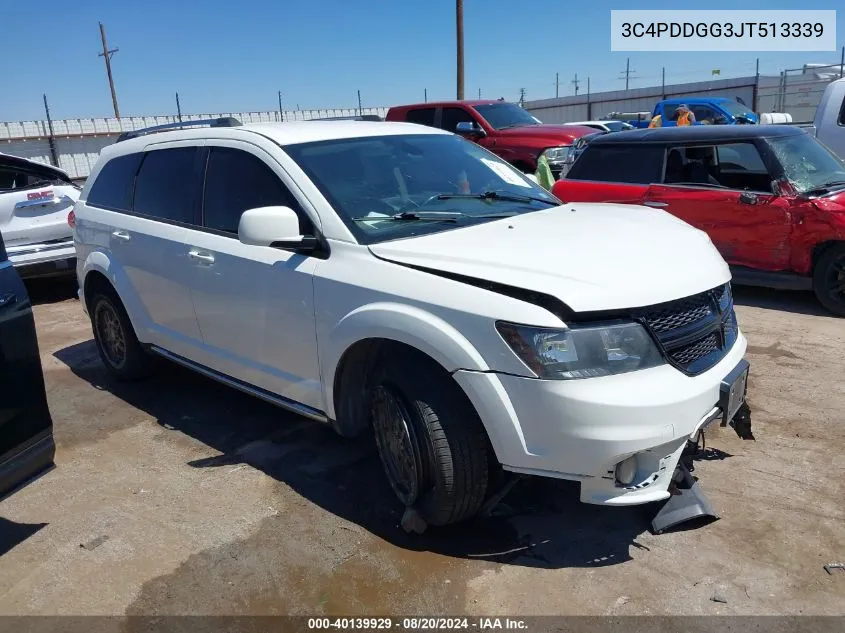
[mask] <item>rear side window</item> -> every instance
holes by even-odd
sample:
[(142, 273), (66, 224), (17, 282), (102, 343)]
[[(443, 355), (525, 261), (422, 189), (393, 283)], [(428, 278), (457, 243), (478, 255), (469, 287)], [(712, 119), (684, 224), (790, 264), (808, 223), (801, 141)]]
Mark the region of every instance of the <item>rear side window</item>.
[(432, 127), (434, 126), (435, 112), (435, 108), (422, 108), (420, 109), (413, 109), (408, 111), (406, 115), (406, 121), (412, 123), (420, 124)]
[(297, 202), (275, 173), (259, 158), (245, 151), (229, 148), (213, 147), (208, 160), (205, 182), (203, 210), (203, 225), (208, 228), (237, 235), (240, 216), (248, 209), (270, 206), (288, 206), (298, 211)]
[(88, 195), (87, 204), (107, 209), (127, 211), (131, 209), (132, 194), (135, 175), (143, 157), (143, 153), (135, 153), (114, 158), (107, 162), (100, 171)]
[(197, 149), (193, 147), (149, 151), (144, 158), (136, 180), (133, 210), (138, 213), (161, 219), (191, 224), (194, 220), (195, 160)]
[(756, 147), (751, 143), (734, 143), (722, 145), (716, 147), (719, 165), (722, 170), (740, 170), (766, 173), (766, 167)]
[(663, 159), (663, 147), (655, 145), (639, 145), (635, 146), (615, 145), (601, 145), (589, 144), (574, 164), (566, 178), (571, 179), (640, 184), (660, 183)]

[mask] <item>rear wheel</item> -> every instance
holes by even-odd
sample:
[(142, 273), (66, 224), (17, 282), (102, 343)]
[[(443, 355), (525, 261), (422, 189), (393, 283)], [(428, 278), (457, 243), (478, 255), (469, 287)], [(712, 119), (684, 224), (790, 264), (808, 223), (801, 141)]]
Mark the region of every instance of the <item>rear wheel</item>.
[(379, 454), (390, 485), (402, 503), (414, 509), (425, 522), (432, 525), (445, 525), (472, 517), (477, 513), (485, 497), (488, 481), (488, 442), (482, 423), (467, 398), (449, 375), (433, 362), (413, 354), (401, 353), (386, 358), (379, 365), (371, 383), (371, 420)]
[(102, 292), (95, 295), (91, 300), (90, 311), (94, 336), (100, 357), (107, 369), (119, 380), (136, 380), (147, 376), (151, 368), (151, 359), (139, 342), (121, 301), (112, 292)]
[(819, 259), (814, 269), (813, 280), (813, 289), (820, 303), (828, 310), (838, 316), (845, 316), (845, 244), (840, 244), (828, 249)]

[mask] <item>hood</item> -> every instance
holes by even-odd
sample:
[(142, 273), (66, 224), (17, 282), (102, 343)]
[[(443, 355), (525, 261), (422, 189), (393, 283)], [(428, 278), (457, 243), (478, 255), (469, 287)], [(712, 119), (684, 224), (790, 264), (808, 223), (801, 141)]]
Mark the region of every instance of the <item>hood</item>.
[(566, 145), (570, 145), (574, 139), (596, 132), (596, 129), (584, 126), (574, 125), (565, 125), (540, 124), (536, 125), (528, 125), (498, 130), (496, 134), (506, 137), (516, 137), (532, 139), (547, 139), (555, 143), (561, 143)]
[(731, 279), (728, 267), (705, 233), (660, 210), (632, 205), (575, 203), (464, 228), (372, 245), (370, 249), (376, 256), (389, 261), (470, 277), (552, 295), (577, 312), (624, 309), (651, 305), (688, 296), (713, 288)]

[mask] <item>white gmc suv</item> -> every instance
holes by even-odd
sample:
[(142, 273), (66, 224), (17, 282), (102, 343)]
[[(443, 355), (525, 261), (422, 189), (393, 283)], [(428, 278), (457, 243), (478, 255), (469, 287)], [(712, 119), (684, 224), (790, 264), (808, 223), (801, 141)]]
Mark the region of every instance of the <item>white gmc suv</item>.
[(9, 259), (22, 277), (45, 276), (74, 273), (75, 253), (72, 230), (68, 223), (68, 214), (79, 197), (80, 189), (70, 179), (67, 173), (53, 166), (5, 154), (0, 154), (0, 232), (6, 245)]
[(704, 233), (659, 210), (609, 204), (563, 204), (494, 154), (451, 133), (412, 124), (352, 121), (238, 125), (164, 131), (154, 128), (104, 149), (73, 211), (80, 291), (103, 363), (120, 379), (143, 377), (153, 353), (332, 427), (345, 436), (372, 431), (389, 483), (403, 504), (430, 525), (441, 525), (472, 517), (495, 492), (490, 482), (503, 471), (578, 481), (582, 502), (627, 506), (668, 499), (673, 480), (684, 484), (684, 459), (699, 432), (716, 419), (750, 437), (750, 415), (745, 404), (746, 342), (735, 320), (728, 267)]

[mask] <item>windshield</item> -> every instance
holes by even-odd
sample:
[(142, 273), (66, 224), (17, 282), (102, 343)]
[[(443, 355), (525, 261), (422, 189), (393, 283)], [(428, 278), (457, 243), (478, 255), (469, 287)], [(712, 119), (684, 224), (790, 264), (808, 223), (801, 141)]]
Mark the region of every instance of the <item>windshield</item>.
[(497, 130), (512, 127), (534, 125), (541, 124), (541, 121), (522, 108), (514, 103), (499, 103), (484, 105), (477, 105), (473, 107), (488, 123), (492, 127)]
[(520, 172), (483, 148), (458, 136), (442, 134), (421, 134), (354, 138), (288, 145), (284, 149), (310, 177), (360, 243), (367, 244), (439, 231), (534, 211), (560, 204), (551, 194), (528, 179)]
[(754, 118), (755, 116), (753, 112), (747, 107), (737, 102), (729, 101), (721, 102), (718, 104), (725, 110), (735, 117)]
[(833, 184), (845, 181), (845, 163), (831, 151), (815, 139), (804, 133), (785, 137), (767, 139), (776, 157), (783, 167), (785, 176), (794, 186), (798, 193), (805, 193), (818, 189), (824, 189)]

